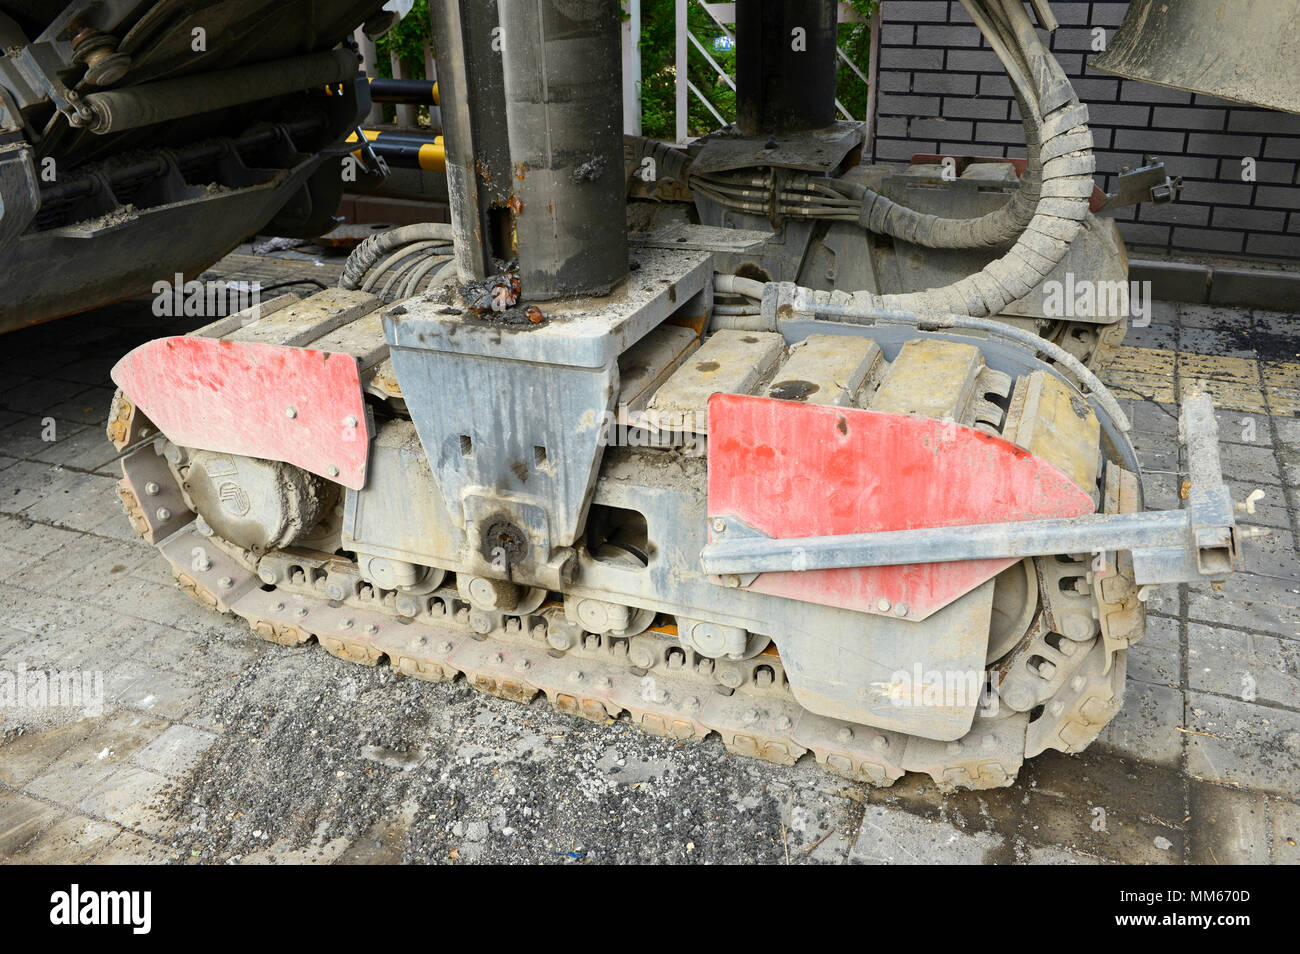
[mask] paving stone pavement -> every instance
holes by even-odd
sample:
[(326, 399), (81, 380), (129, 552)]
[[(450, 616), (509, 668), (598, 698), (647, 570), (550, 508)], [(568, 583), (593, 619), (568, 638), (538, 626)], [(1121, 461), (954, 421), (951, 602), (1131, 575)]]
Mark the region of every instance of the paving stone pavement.
[[(761, 861), (779, 863), (1300, 863), (1300, 561), (1295, 546), (1300, 508), (1300, 316), (1160, 303), (1104, 372), (1132, 414), (1150, 506), (1177, 507), (1184, 465), (1175, 440), (1178, 394), (1193, 379), (1207, 380), (1218, 405), (1225, 469), (1239, 498), (1259, 487), (1267, 494), (1250, 520), (1274, 531), (1250, 549), (1246, 572), (1223, 585), (1172, 587), (1153, 597), (1147, 638), (1131, 654), (1125, 709), (1092, 748), (1076, 757), (1051, 753), (1030, 761), (1009, 790), (945, 795), (923, 777), (907, 776), (889, 789), (872, 789), (825, 774), (806, 760), (789, 769), (729, 756), (716, 741), (688, 745), (645, 735), (621, 723), (597, 725), (479, 695), (458, 684), (425, 684), (346, 664), (316, 650), (288, 650), (255, 639), (243, 622), (200, 609), (172, 586), (164, 561), (132, 535), (114, 497), (114, 456), (102, 433), (112, 393), (107, 371), (120, 355), (150, 337), (184, 332), (204, 321), (155, 318), (140, 299), (0, 338), (0, 669), (78, 671), (90, 677), (82, 709), (0, 709), (0, 861), (244, 863), (520, 860), (535, 861)], [(246, 249), (213, 269), (212, 277), (334, 283), (340, 262), (251, 256)]]

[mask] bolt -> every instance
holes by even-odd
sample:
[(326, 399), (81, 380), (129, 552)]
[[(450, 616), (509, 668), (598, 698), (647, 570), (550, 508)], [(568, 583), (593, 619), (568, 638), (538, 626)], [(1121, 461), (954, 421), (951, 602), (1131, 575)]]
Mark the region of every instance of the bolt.
[(754, 724), (759, 718), (759, 713), (757, 709), (751, 708), (744, 712), (743, 717), (746, 724)]
[(286, 417), (290, 419), (295, 419), (298, 413), (296, 408), (293, 406), (288, 406), (285, 411)]
[(149, 495), (157, 495), (160, 491), (160, 485), (156, 482), (151, 481), (145, 484), (145, 492)]
[(894, 613), (898, 618), (906, 617), (909, 611), (909, 607), (904, 603), (899, 603), (894, 608)]
[(500, 664), (504, 662), (504, 655), (498, 652), (493, 654), (491, 658), (493, 663)]
[(571, 682), (578, 683), (582, 681), (585, 675), (579, 670), (572, 670), (569, 675), (569, 679)]
[(721, 534), (726, 532), (726, 523), (724, 519), (720, 518), (715, 518), (712, 522), (712, 527), (715, 533)]
[(742, 685), (744, 681), (744, 677), (738, 669), (734, 668), (727, 668), (718, 673), (718, 680), (727, 688), (735, 689)]
[(297, 618), (301, 619), (307, 617), (309, 610), (305, 607), (300, 607), (295, 610), (294, 615)]
[(439, 644), (438, 649), (441, 652), (445, 654), (451, 652), (453, 648), (453, 642), (445, 640)]
[(368, 624), (364, 627), (364, 632), (368, 635), (374, 635), (378, 633), (378, 626), (372, 623)]
[(219, 579), (218, 586), (223, 589), (229, 589), (233, 587), (233, 579), (227, 576)]
[(345, 418), (343, 422), (346, 427), (355, 428), (358, 426), (358, 419), (354, 416), (350, 415)]
[(882, 597), (877, 602), (877, 608), (881, 613), (889, 612), (892, 604), (888, 599)]
[(782, 716), (778, 718), (776, 722), (778, 729), (785, 731), (790, 729), (793, 724), (792, 720), (787, 716)]
[(273, 609), (277, 612), (282, 612), (286, 608), (284, 602), (278, 602), (273, 605)]
[(662, 689), (656, 689), (651, 693), (652, 700), (656, 703), (661, 704), (667, 701), (668, 697), (668, 693)]
[(724, 583), (727, 588), (737, 588), (741, 586), (742, 581), (740, 576), (732, 574), (724, 577)]
[(872, 740), (872, 748), (878, 751), (883, 751), (887, 749), (889, 745), (889, 741), (886, 737), (878, 735)]
[(275, 585), (279, 580), (276, 570), (270, 566), (259, 567), (258, 573), (261, 580), (268, 585)]
[(614, 684), (613, 679), (607, 676), (601, 682), (601, 687), (607, 690), (613, 688)]
[(515, 665), (515, 669), (519, 672), (526, 672), (531, 667), (531, 663), (526, 659), (520, 659)]
[(845, 726), (839, 729), (837, 734), (838, 738), (841, 742), (848, 742), (852, 740), (853, 736), (853, 731), (851, 727)]
[(344, 630), (349, 630), (353, 628), (355, 622), (351, 618), (343, 619), (339, 627)]
[(327, 469), (327, 472), (330, 477), (339, 477), (340, 471), (338, 467), (334, 465), (330, 465)]
[(161, 521), (166, 521), (170, 519), (173, 513), (167, 507), (161, 507), (156, 510), (156, 516)]
[(699, 709), (701, 704), (699, 699), (694, 696), (689, 696), (684, 699), (682, 704), (685, 709), (693, 711)]

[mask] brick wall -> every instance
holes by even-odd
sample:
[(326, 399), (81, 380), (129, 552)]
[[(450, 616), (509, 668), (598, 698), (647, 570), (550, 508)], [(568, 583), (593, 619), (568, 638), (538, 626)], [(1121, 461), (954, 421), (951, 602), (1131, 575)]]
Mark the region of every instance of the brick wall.
[[(1050, 45), (1090, 111), (1098, 165), (1098, 185), (1111, 192), (1115, 173), (1123, 166), (1138, 166), (1144, 152), (1163, 158), (1171, 174), (1185, 178), (1181, 200), (1172, 205), (1120, 209), (1116, 215), (1127, 243), (1136, 249), (1238, 255), (1256, 258), (1300, 260), (1300, 184), (1296, 184), (1300, 154), (1300, 117), (1120, 78), (1088, 68), (1096, 26), (1113, 36), (1129, 4), (1088, 0), (1056, 0), (1051, 4), (1061, 24)], [(883, 0), (879, 64), (879, 100), (875, 158), (885, 162), (905, 160), (917, 152), (1024, 156), (1024, 139), (1016, 105), (1001, 64), (957, 0)], [(1255, 159), (1255, 182), (1243, 181), (1243, 158)]]

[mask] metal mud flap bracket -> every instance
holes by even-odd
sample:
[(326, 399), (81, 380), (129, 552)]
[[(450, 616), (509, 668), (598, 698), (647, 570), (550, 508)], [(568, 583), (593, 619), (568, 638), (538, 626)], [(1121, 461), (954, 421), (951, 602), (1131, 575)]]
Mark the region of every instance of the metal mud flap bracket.
[[(1186, 452), (1191, 477), (1184, 510), (1146, 511), (1140, 507), (1139, 476), (1108, 463), (1101, 497), (1126, 502), (1095, 514), (1095, 500), (1054, 467), (1008, 441), (944, 421), (840, 408), (813, 408), (733, 395), (715, 395), (710, 404), (709, 542), (701, 550), (701, 569), (717, 583), (813, 602), (831, 602), (863, 612), (857, 632), (796, 634), (778, 641), (796, 696), (806, 706), (822, 709), (828, 696), (842, 706), (862, 705), (862, 690), (851, 685), (858, 655), (868, 659), (879, 616), (915, 625), (917, 633), (941, 625), (951, 639), (970, 639), (946, 617), (1001, 572), (1025, 558), (1114, 553), (1122, 577), (1131, 577), (1143, 602), (1151, 585), (1220, 580), (1238, 567), (1241, 538), (1268, 532), (1237, 526), (1235, 513), (1254, 504), (1235, 505), (1221, 475), (1213, 403), (1204, 391), (1190, 388), (1183, 401), (1178, 437)], [(1108, 651), (1128, 645), (1122, 633), (1110, 634), (1101, 620)], [(964, 655), (982, 672), (987, 641)], [(917, 641), (918, 665), (938, 666)], [(931, 738), (959, 738), (959, 725)], [(952, 647), (940, 655), (952, 659), (963, 655)]]

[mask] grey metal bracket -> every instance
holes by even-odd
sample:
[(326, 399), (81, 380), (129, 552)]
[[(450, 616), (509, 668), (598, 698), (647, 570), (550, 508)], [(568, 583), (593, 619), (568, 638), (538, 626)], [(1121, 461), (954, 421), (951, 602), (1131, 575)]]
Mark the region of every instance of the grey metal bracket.
[(1135, 169), (1122, 169), (1117, 179), (1118, 190), (1108, 194), (1106, 199), (1097, 212), (1148, 202), (1155, 204), (1167, 204), (1176, 200), (1183, 187), (1182, 177), (1170, 178), (1162, 161), (1148, 155), (1143, 157), (1143, 164)]
[(713, 540), (700, 552), (703, 571), (724, 579), (761, 573), (1037, 556), (1131, 550), (1137, 584), (1144, 585), (1218, 579), (1234, 571), (1240, 556), (1236, 509), (1220, 472), (1213, 404), (1206, 393), (1192, 389), (1184, 399), (1179, 436), (1188, 453), (1191, 484), (1186, 509), (952, 527), (783, 539), (772, 539), (724, 515), (712, 516)]

